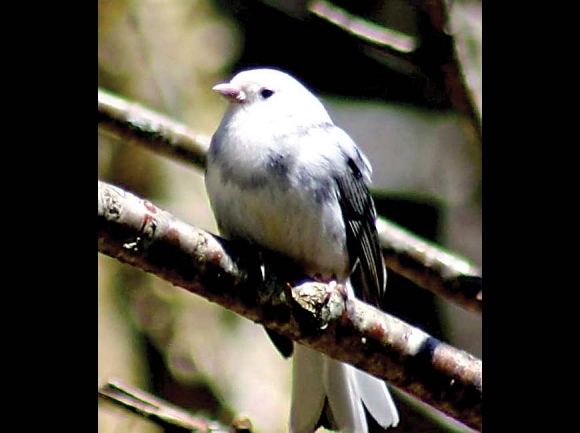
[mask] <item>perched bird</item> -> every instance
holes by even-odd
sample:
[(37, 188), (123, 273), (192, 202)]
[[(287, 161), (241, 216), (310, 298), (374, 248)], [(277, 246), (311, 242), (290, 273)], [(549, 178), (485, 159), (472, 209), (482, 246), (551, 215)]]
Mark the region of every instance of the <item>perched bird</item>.
[[(298, 81), (286, 73), (272, 69), (253, 69), (238, 73), (230, 82), (216, 85), (213, 89), (231, 101), (212, 139), (208, 155), (205, 179), (208, 196), (221, 236), (231, 239), (243, 239), (264, 249), (281, 254), (289, 259), (307, 275), (326, 282), (335, 281), (345, 286), (349, 296), (356, 296), (375, 305), (384, 291), (386, 274), (375, 226), (376, 212), (368, 187), (372, 170), (369, 162), (349, 136), (333, 123), (321, 102)], [(381, 427), (397, 426), (399, 419), (398, 412), (384, 382), (347, 364), (339, 362), (297, 343), (293, 356), (292, 401), (289, 430), (295, 433), (313, 432), (320, 418), (327, 399), (336, 426), (345, 433), (365, 433), (368, 429), (363, 404)]]

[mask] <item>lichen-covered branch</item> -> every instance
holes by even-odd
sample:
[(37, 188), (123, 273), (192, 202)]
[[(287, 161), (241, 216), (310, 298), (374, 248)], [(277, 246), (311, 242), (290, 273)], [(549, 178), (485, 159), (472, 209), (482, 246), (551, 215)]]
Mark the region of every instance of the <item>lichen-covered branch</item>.
[(207, 433), (249, 433), (253, 430), (250, 420), (246, 417), (235, 418), (230, 426), (222, 426), (219, 422), (194, 415), (180, 408), (139, 389), (128, 385), (117, 379), (111, 379), (97, 391), (100, 399), (128, 410), (133, 413), (151, 420), (160, 426), (175, 432), (192, 433), (190, 432)]
[(482, 362), (465, 352), (452, 347), (409, 325), (356, 299), (343, 300), (342, 291), (324, 284), (307, 282), (290, 289), (287, 282), (297, 280), (268, 273), (277, 266), (266, 261), (264, 269), (259, 255), (245, 245), (226, 241), (185, 223), (147, 201), (121, 189), (98, 181), (98, 248), (100, 252), (154, 274), (186, 290), (204, 297), (274, 331), (341, 361), (347, 362), (386, 380), (391, 384), (472, 427), (481, 430)]
[[(482, 304), (481, 271), (464, 259), (433, 244), (428, 242), (384, 219), (378, 219), (377, 226), (385, 260), (387, 267), (418, 285), (442, 296), (454, 303), (478, 313), (482, 313)], [(205, 154), (209, 141), (207, 137), (193, 133), (185, 126), (151, 111), (137, 104), (130, 102), (99, 89), (99, 131), (120, 137), (125, 140), (145, 146), (161, 154), (168, 155), (184, 163), (190, 163), (202, 171), (205, 163)]]

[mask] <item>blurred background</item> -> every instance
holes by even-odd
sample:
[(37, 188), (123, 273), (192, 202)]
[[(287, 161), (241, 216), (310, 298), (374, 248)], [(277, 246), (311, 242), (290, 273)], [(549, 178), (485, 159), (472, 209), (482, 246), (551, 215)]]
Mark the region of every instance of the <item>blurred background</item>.
[[(200, 134), (212, 135), (220, 120), (227, 103), (210, 89), (213, 85), (248, 67), (275, 67), (291, 73), (320, 96), (335, 122), (348, 132), (368, 156), (374, 168), (373, 192), (379, 214), (461, 255), (481, 267), (481, 1), (455, 1), (447, 12), (442, 2), (410, 0), (361, 1), (219, 0), (98, 0), (98, 85), (181, 121)], [(145, 273), (98, 254), (98, 379), (100, 385), (114, 376), (185, 408), (227, 423), (237, 414), (249, 415), (257, 432), (286, 432), (290, 398), (290, 361), (280, 357), (261, 327), (199, 297), (187, 293)], [(215, 233), (216, 229), (205, 193), (202, 173), (142, 149), (98, 135), (98, 177), (142, 196), (187, 222)], [(390, 272), (383, 309), (481, 358), (481, 317), (456, 307)], [(393, 432), (467, 431), (462, 427), (396, 391), (394, 397), (401, 413), (401, 424)], [(99, 432), (161, 432), (161, 428), (108, 404), (99, 404)]]

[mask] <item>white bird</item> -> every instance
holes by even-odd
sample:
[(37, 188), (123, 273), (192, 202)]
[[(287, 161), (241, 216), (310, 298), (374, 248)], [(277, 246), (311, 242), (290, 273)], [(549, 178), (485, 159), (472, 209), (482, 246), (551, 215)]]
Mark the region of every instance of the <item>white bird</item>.
[[(239, 73), (228, 83), (216, 85), (213, 89), (228, 99), (230, 104), (212, 139), (208, 155), (205, 177), (207, 192), (221, 236), (232, 239), (243, 239), (264, 249), (281, 254), (293, 261), (306, 275), (329, 282), (334, 281), (345, 285), (349, 294), (376, 305), (385, 290), (386, 274), (375, 226), (376, 212), (368, 187), (372, 170), (369, 162), (349, 136), (334, 124), (321, 102), (299, 82), (288, 74), (272, 69), (251, 69)], [(311, 433), (318, 424), (327, 399), (335, 425), (344, 433), (365, 433), (368, 429), (363, 404), (381, 427), (397, 426), (399, 419), (398, 413), (384, 381), (297, 343), (293, 357), (292, 400), (289, 429), (293, 433)]]

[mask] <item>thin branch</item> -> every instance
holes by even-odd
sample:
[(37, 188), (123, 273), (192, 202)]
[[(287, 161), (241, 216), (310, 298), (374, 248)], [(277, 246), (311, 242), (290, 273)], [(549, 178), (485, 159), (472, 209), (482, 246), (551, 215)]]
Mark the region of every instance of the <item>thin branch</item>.
[[(481, 429), (482, 362), (466, 353), (440, 341), (392, 316), (355, 299), (344, 300), (342, 291), (324, 284), (308, 282), (289, 289), (286, 282), (293, 280), (271, 274), (264, 280), (260, 257), (246, 246), (222, 240), (200, 229), (190, 226), (152, 204), (119, 188), (98, 181), (98, 252), (140, 268), (191, 292), (202, 296), (251, 320), (307, 346), (387, 380), (391, 384), (476, 429)], [(266, 262), (265, 270), (277, 268), (274, 264)]]
[(252, 424), (246, 416), (233, 419), (231, 426), (225, 427), (216, 421), (195, 416), (180, 408), (139, 389), (128, 385), (117, 379), (112, 379), (98, 389), (99, 398), (130, 411), (135, 414), (149, 419), (164, 428), (174, 432), (193, 433), (213, 433), (252, 432)]
[(210, 142), (209, 137), (195, 133), (186, 126), (141, 105), (116, 96), (106, 90), (98, 89), (98, 120), (99, 132), (133, 143), (141, 145), (183, 163), (193, 164), (198, 167), (204, 167), (206, 154)]
[(308, 10), (315, 15), (356, 37), (378, 46), (387, 48), (399, 54), (412, 52), (416, 49), (418, 44), (414, 37), (405, 34), (351, 14), (346, 10), (333, 4), (332, 2), (325, 0), (316, 0), (308, 4)]
[(383, 255), (387, 267), (418, 285), (431, 291), (467, 309), (482, 314), (482, 285), (481, 272), (468, 261), (443, 249), (436, 245), (421, 238), (385, 219), (379, 219), (376, 224), (383, 250)]
[[(385, 219), (379, 219), (377, 225), (384, 256), (387, 267), (422, 287), (440, 295), (465, 308), (481, 314), (482, 304), (481, 271), (466, 260), (401, 228)], [(185, 126), (145, 108), (138, 104), (132, 103), (99, 89), (99, 131), (105, 133), (114, 135), (130, 142), (142, 145), (154, 151), (171, 157), (184, 163), (192, 164), (200, 170), (204, 170), (205, 156), (209, 141), (207, 137), (193, 133)]]

